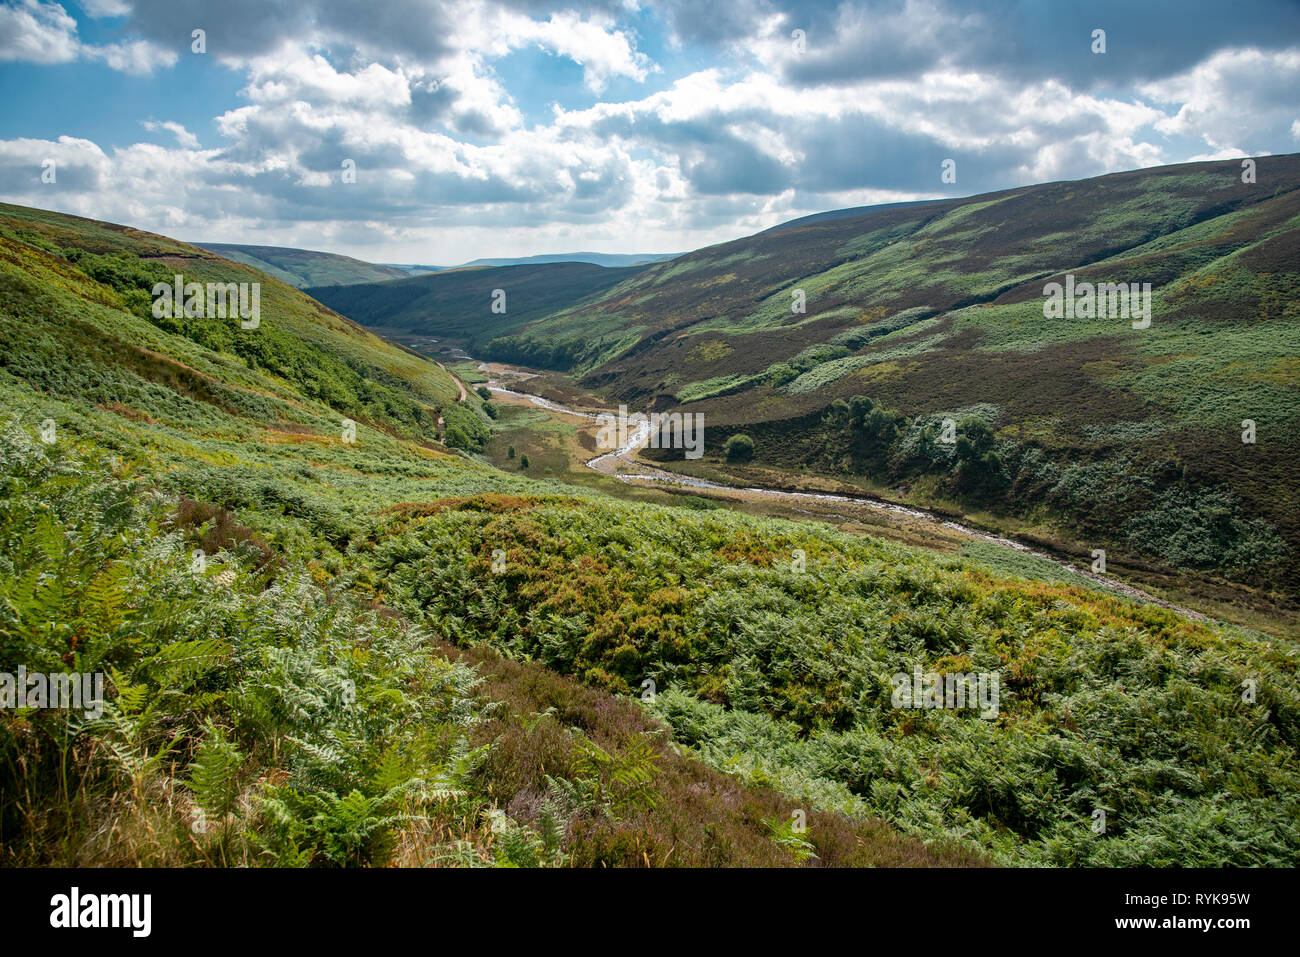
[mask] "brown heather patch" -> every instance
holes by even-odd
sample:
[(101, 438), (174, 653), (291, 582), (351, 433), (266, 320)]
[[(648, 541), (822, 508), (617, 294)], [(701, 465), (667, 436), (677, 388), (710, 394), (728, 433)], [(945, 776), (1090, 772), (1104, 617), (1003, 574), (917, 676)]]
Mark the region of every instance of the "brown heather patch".
[(104, 411), (108, 411), (133, 421), (142, 421), (148, 424), (158, 424), (156, 420), (148, 414), (130, 407), (120, 402), (115, 401), (110, 403), (100, 403), (96, 406)]
[(382, 510), (381, 515), (391, 514), (411, 518), (431, 517), (450, 511), (466, 511), (496, 513), (511, 513), (524, 511), (543, 505), (554, 505), (577, 506), (576, 502), (553, 501), (545, 502), (539, 498), (495, 493), (485, 493), (477, 496), (441, 499), (433, 502), (408, 502), (398, 503)]
[(259, 441), (269, 444), (290, 445), (297, 445), (312, 444), (322, 447), (330, 447), (337, 444), (336, 440), (316, 433), (305, 433), (297, 431), (270, 429), (262, 432), (259, 436)]
[(256, 570), (265, 574), (270, 583), (284, 566), (284, 560), (252, 529), (237, 522), (233, 513), (223, 506), (218, 506), (182, 498), (177, 504), (171, 515), (172, 525), (209, 556), (224, 550), (234, 551), (242, 548), (251, 549), (257, 554), (253, 564)]
[(807, 839), (817, 855), (802, 863), (773, 839), (770, 824), (787, 823), (800, 804), (768, 788), (749, 786), (670, 749), (666, 728), (629, 699), (611, 696), (559, 675), (537, 663), (512, 661), (483, 646), (463, 648), (442, 644), (438, 652), (476, 666), (485, 680), (479, 691), (487, 699), (505, 702), (506, 707), (473, 730), (473, 744), (495, 743), (476, 777), (498, 804), (515, 819), (535, 824), (547, 789), (546, 776), (561, 777), (573, 773), (573, 746), (579, 731), (611, 755), (647, 740), (654, 745), (656, 807), (618, 814), (612, 819), (582, 814), (569, 825), (568, 850), (575, 866), (812, 867), (987, 866), (987, 861), (967, 849), (921, 843), (878, 820), (853, 820), (838, 814), (807, 810)]

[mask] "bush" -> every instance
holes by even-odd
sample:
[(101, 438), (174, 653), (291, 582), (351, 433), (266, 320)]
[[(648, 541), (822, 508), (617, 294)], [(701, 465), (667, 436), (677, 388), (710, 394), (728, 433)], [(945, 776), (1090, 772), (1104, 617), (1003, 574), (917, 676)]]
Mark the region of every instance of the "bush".
[(727, 462), (736, 463), (748, 462), (753, 458), (755, 451), (755, 443), (748, 435), (737, 433), (728, 438), (724, 447), (724, 456)]

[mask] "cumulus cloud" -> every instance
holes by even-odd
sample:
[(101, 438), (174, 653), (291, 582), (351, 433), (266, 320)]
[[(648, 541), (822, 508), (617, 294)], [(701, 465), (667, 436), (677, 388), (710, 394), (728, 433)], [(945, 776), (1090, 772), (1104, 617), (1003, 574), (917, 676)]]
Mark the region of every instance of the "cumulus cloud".
[(198, 139), (181, 124), (173, 121), (144, 121), (142, 125), (151, 132), (170, 132), (175, 138), (179, 146), (186, 149), (197, 149), (200, 145)]
[(584, 18), (570, 9), (541, 21), (519, 14), (503, 14), (498, 22), (499, 36), (510, 48), (533, 44), (570, 59), (584, 68), (584, 81), (590, 89), (599, 93), (611, 78), (623, 76), (641, 81), (657, 68), (647, 56), (635, 50), (633, 41), (626, 32), (615, 28), (607, 17)]
[[(175, 141), (103, 147), (83, 139), (16, 139), (0, 144), (0, 190), (6, 198), (196, 238), (326, 247), (381, 261), (459, 262), (472, 257), (587, 248), (674, 251), (716, 242), (822, 209), (958, 195), (1196, 158), (1267, 152), (1300, 138), (1292, 92), (1300, 79), (1300, 41), (1285, 35), (1290, 14), (1225, 26), (1219, 36), (1196, 35), (1174, 24), (1168, 50), (1144, 31), (1163, 4), (1102, 3), (1087, 13), (1063, 13), (1028, 0), (857, 0), (787, 4), (782, 0), (742, 0), (725, 8), (658, 0), (643, 17), (619, 0), (578, 0), (553, 13), (536, 0), (398, 0), (371, 8), (340, 0), (227, 0), (96, 0), (81, 9), (121, 20), (121, 40), (92, 48), (79, 43), (76, 21), (58, 4), (18, 0), (0, 9), (0, 57), (52, 64), (83, 58), (134, 74), (167, 69), (189, 53), (190, 30), (205, 29), (211, 69), (234, 69), (243, 81), (238, 98), (216, 115), (134, 119)], [(529, 48), (567, 59), (582, 69), (582, 95), (540, 115), (510, 57)], [(650, 58), (642, 33), (655, 24), (679, 45), (676, 57)], [(1109, 53), (1093, 56), (1086, 43), (1093, 23), (1107, 27)], [(58, 186), (39, 181), (45, 157), (58, 163)], [(956, 160), (957, 184), (940, 181), (941, 163)], [(795, 28), (807, 31), (802, 52), (789, 38)], [(672, 68), (639, 95), (625, 92)], [(1256, 0), (1256, 10), (1281, 10), (1269, 0)], [(210, 120), (217, 135), (194, 136)]]
[[(0, 7), (0, 61), (8, 60), (39, 64), (68, 63), (82, 58), (100, 60), (114, 70), (138, 75), (151, 74), (155, 68), (173, 66), (178, 57), (174, 51), (140, 39), (103, 45), (85, 44), (77, 36), (78, 24), (62, 5), (34, 0), (16, 0)], [(102, 15), (121, 6), (101, 1), (98, 5), (91, 5), (95, 15)]]
[(34, 0), (19, 0), (14, 4), (0, 5), (0, 61), (21, 61), (43, 64), (63, 63), (76, 59), (80, 45), (76, 36), (77, 23), (60, 4), (44, 3)]
[(1228, 155), (1243, 155), (1252, 150), (1265, 151), (1270, 143), (1275, 143), (1295, 115), (1295, 91), (1300, 88), (1300, 47), (1278, 52), (1244, 49), (1223, 50), (1188, 71), (1141, 87), (1140, 92), (1158, 102), (1176, 106), (1176, 112), (1154, 124), (1161, 133), (1199, 138), (1214, 149)]

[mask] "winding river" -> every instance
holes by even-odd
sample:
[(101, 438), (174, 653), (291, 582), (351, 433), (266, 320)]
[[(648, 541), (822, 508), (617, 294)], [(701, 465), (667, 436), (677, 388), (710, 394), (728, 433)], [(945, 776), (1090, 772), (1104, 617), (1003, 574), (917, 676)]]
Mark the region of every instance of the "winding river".
[[(1096, 574), (1014, 540), (975, 529), (923, 510), (908, 507), (870, 496), (791, 491), (767, 487), (752, 487), (719, 483), (681, 475), (636, 461), (633, 457), (650, 440), (650, 425), (645, 421), (620, 447), (588, 459), (585, 463), (587, 467), (627, 483), (655, 483), (710, 490), (732, 495), (744, 495), (750, 499), (760, 499), (842, 504), (895, 514), (934, 524), (968, 537), (993, 543), (1048, 561), (1061, 568), (1138, 601), (1155, 604), (1196, 620), (1207, 620), (1205, 615), (1156, 597), (1116, 578)], [(492, 392), (527, 402), (549, 411), (595, 421), (599, 415), (577, 410), (539, 395), (505, 387), (490, 378), (487, 385)], [(619, 471), (620, 464), (637, 470), (632, 472)], [(480, 370), (490, 374), (486, 364), (480, 364)]]

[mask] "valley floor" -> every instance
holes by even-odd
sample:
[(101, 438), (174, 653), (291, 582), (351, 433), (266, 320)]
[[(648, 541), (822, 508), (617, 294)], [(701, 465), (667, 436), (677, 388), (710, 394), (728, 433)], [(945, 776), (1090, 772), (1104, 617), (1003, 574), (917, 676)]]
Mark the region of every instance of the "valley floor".
[[(523, 448), (542, 467), (532, 473), (598, 487), (609, 493), (642, 499), (661, 502), (664, 496), (645, 494), (650, 490), (663, 490), (674, 496), (689, 495), (745, 512), (832, 523), (844, 530), (861, 532), (940, 552), (969, 555), (1005, 572), (1081, 584), (1176, 611), (1192, 619), (1214, 618), (1288, 638), (1300, 638), (1300, 611), (1237, 584), (1175, 574), (1121, 558), (1108, 560), (1110, 575), (1091, 572), (1086, 550), (1054, 530), (988, 514), (967, 516), (947, 502), (937, 508), (908, 504), (886, 494), (889, 490), (854, 486), (838, 480), (751, 465), (738, 466), (713, 458), (667, 462), (649, 460), (640, 455), (649, 441), (644, 433), (611, 453), (597, 447), (595, 416), (610, 409), (598, 396), (576, 390), (556, 374), (487, 362), (476, 364), (497, 401), (510, 409), (488, 454), (499, 467), (513, 465), (498, 446)], [(592, 471), (617, 481), (591, 482)]]

